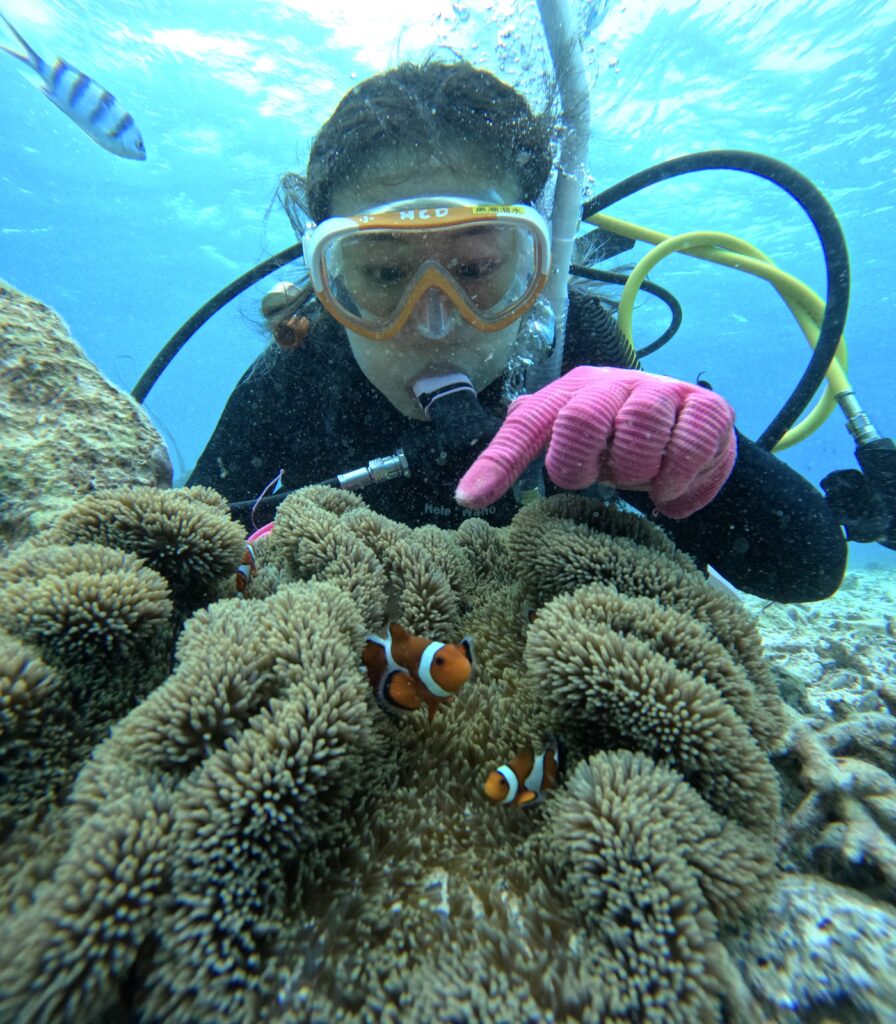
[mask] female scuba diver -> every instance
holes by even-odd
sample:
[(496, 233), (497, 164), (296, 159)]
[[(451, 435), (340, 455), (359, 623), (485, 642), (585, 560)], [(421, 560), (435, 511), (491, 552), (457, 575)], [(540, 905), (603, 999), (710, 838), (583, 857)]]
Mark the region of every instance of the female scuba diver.
[[(846, 540), (820, 494), (793, 470), (734, 430), (731, 407), (710, 389), (642, 371), (631, 345), (594, 292), (571, 288), (561, 375), (546, 387), (510, 402), (508, 379), (533, 352), (525, 325), (550, 271), (550, 238), (537, 209), (551, 172), (550, 115), (535, 115), (522, 95), (492, 75), (465, 62), (399, 65), (349, 90), (312, 143), (306, 176), (287, 175), (280, 193), (295, 226), (304, 230), (304, 256), (312, 291), (281, 285), (266, 297), (265, 312), (277, 342), (255, 362), (236, 388), (188, 483), (210, 485), (234, 502), (254, 499), (282, 467), (282, 484), (291, 489), (333, 478), (335, 474), (401, 448), (411, 474), (365, 491), (370, 507), (403, 523), (454, 526), (473, 513), (504, 526), (518, 509), (512, 488), (529, 463), (543, 454), (550, 486), (578, 490), (609, 484), (626, 503), (655, 519), (684, 551), (741, 589), (777, 601), (819, 601), (836, 591), (845, 569)], [(313, 299), (299, 310), (290, 300), (301, 293)]]

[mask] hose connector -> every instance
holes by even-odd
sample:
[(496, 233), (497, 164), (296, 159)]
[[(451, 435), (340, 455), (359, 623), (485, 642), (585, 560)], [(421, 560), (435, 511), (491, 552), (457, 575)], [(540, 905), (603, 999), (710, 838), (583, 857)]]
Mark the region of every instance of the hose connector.
[(337, 475), (335, 479), (341, 489), (350, 490), (357, 490), (374, 483), (378, 483), (392, 479), (411, 476), (408, 461), (403, 450), (399, 448), (396, 452), (388, 456), (374, 458), (368, 462), (366, 466)]
[(853, 390), (838, 393), (835, 397), (846, 418), (846, 428), (855, 440), (858, 448), (871, 442), (880, 440), (881, 437), (860, 405)]

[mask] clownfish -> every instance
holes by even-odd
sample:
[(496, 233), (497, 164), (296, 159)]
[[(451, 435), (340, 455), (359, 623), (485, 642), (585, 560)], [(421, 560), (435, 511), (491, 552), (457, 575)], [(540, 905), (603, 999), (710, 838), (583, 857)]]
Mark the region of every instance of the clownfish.
[(238, 594), (243, 594), (249, 584), (251, 578), (257, 575), (257, 568), (254, 550), (251, 544), (247, 542), (240, 565), (236, 569), (236, 589)]
[(387, 711), (413, 711), (426, 704), (431, 721), (441, 703), (454, 697), (472, 673), (472, 640), (466, 638), (459, 644), (448, 644), (412, 634), (396, 623), (390, 623), (385, 638), (368, 634), (362, 657), (378, 703)]
[(563, 746), (554, 736), (545, 740), (545, 749), (537, 756), (530, 746), (519, 752), (514, 759), (490, 772), (484, 784), (485, 795), (495, 803), (529, 807), (541, 802), (548, 790), (556, 788), (563, 765)]
[(271, 522), (255, 530), (247, 539), (241, 562), (236, 571), (236, 589), (238, 594), (243, 594), (251, 581), (257, 574), (257, 563), (253, 544), (260, 539), (269, 535), (273, 530), (275, 523)]

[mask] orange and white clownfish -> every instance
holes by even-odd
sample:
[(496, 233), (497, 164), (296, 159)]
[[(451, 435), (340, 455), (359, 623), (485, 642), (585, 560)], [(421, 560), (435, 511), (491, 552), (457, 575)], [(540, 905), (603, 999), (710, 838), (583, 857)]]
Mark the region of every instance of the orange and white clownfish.
[(460, 644), (448, 644), (412, 634), (396, 623), (390, 623), (385, 637), (368, 635), (362, 657), (377, 699), (381, 706), (390, 711), (412, 711), (426, 704), (431, 721), (441, 703), (454, 697), (471, 675), (473, 656), (471, 639), (466, 637)]
[(484, 784), (485, 795), (496, 803), (526, 807), (533, 806), (541, 801), (548, 790), (556, 788), (563, 765), (563, 746), (554, 736), (545, 740), (545, 749), (537, 756), (531, 747), (527, 747), (507, 763), (490, 772)]
[(249, 584), (251, 578), (257, 574), (257, 568), (254, 550), (251, 544), (247, 542), (240, 565), (236, 568), (236, 589), (238, 594), (243, 594)]

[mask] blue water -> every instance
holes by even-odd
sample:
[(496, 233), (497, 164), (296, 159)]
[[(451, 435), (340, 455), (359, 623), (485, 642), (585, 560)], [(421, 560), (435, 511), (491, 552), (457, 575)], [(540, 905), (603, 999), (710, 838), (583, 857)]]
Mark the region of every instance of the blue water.
[[(100, 149), (40, 94), (21, 64), (0, 54), (0, 275), (58, 310), (88, 354), (117, 385), (129, 390), (163, 343), (203, 302), (241, 272), (295, 241), (284, 214), (271, 204), (280, 172), (302, 169), (314, 131), (353, 82), (394, 62), (447, 46), (535, 93), (545, 51), (534, 3), (385, 0), (363, 9), (353, 0), (258, 2), (56, 2), (52, 0), (2, 0), (2, 10), (46, 60), (61, 55), (111, 90), (138, 121), (149, 153), (145, 165), (121, 160)], [(602, 20), (587, 3), (577, 7), (592, 84), (591, 190), (600, 189), (655, 162), (690, 151), (721, 147), (759, 150), (792, 164), (822, 189), (839, 216), (852, 258), (852, 302), (847, 328), (851, 380), (867, 412), (884, 436), (896, 434), (896, 363), (892, 351), (896, 186), (896, 3), (772, 0), (764, 2), (656, 2), (609, 5)], [(701, 371), (736, 407), (741, 430), (757, 435), (789, 394), (807, 360), (807, 346), (772, 289), (743, 275), (676, 256), (652, 276), (679, 295), (685, 322), (674, 342), (647, 362), (647, 368), (692, 380)], [(824, 269), (814, 232), (798, 205), (767, 183), (730, 172), (706, 172), (652, 188), (609, 212), (669, 232), (711, 228), (740, 234), (823, 295)], [(178, 475), (187, 471), (200, 453), (237, 378), (264, 346), (257, 310), (264, 283), (235, 302), (196, 335), (152, 392), (146, 405), (170, 443)], [(851, 441), (838, 410), (816, 435), (782, 456), (815, 483), (830, 470), (854, 466)], [(664, 327), (663, 308), (646, 305), (635, 316), (636, 344), (644, 344)], [(896, 564), (896, 552), (852, 545), (852, 563)]]

